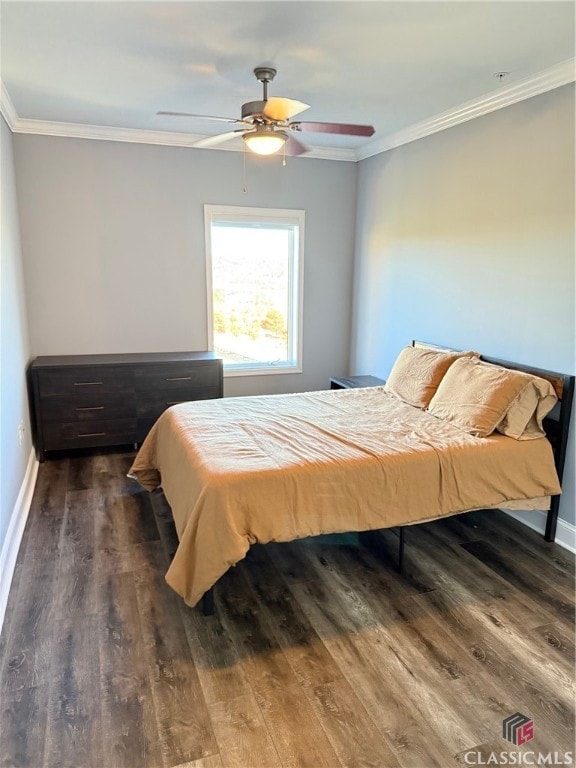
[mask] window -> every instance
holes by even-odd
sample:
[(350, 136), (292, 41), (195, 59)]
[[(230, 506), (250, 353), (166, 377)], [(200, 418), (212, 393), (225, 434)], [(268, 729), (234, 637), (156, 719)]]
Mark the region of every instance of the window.
[(205, 205), (208, 301), (208, 323), (210, 348), (223, 358), (225, 374), (232, 375), (301, 372), (302, 320), (302, 275), (304, 224), (304, 211), (295, 210), (266, 209)]

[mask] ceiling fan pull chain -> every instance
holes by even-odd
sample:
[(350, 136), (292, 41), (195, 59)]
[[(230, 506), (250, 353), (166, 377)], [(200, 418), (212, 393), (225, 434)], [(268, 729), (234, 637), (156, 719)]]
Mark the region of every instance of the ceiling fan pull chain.
[(247, 193), (247, 174), (246, 161), (247, 149), (246, 144), (244, 144), (243, 153), (243, 187), (242, 189), (243, 193)]

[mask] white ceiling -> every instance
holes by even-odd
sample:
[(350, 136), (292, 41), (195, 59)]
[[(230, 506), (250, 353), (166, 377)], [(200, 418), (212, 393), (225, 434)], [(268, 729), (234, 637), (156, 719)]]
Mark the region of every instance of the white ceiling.
[[(279, 70), (268, 94), (298, 99), (312, 105), (299, 119), (373, 124), (377, 133), (370, 139), (303, 133), (301, 138), (310, 148), (371, 152), (368, 146), (385, 147), (387, 137), (487, 96), (496, 102), (499, 95), (574, 57), (574, 3), (549, 1), (423, 2), (354, 1), (228, 2), (102, 2), (30, 2), (11, 0), (1, 3), (1, 76), (4, 87), (4, 113), (8, 102), (16, 130), (68, 133), (64, 123), (144, 132), (154, 135), (192, 134), (191, 139), (228, 130), (226, 124), (155, 115), (159, 110), (182, 111), (237, 118), (243, 102), (261, 99), (261, 86), (253, 76), (253, 67), (268, 63)], [(502, 71), (511, 73), (500, 82), (494, 74)]]

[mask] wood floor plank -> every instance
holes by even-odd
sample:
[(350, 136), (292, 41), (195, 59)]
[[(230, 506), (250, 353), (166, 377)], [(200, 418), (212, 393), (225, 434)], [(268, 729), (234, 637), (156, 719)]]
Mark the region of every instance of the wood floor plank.
[(171, 768), (225, 768), (223, 763), (219, 754), (203, 758), (190, 762), (183, 763)]
[[(350, 572), (352, 584), (370, 606), (371, 613), (381, 618), (381, 631), (395, 641), (400, 655), (412, 669), (434, 670), (444, 676), (449, 688), (443, 689), (440, 681), (435, 682), (438, 691), (450, 691), (451, 695), (443, 697), (448, 705), (457, 696), (463, 712), (474, 712), (474, 717), (487, 733), (497, 730), (502, 719), (519, 707), (510, 690), (502, 690), (501, 679), (485, 672), (469, 648), (465, 648), (442, 623), (438, 622), (424, 610), (414, 608), (422, 601), (439, 599), (436, 593), (405, 598), (391, 594), (386, 594), (379, 598), (377, 588), (378, 576), (374, 575), (365, 585)], [(471, 633), (468, 637), (481, 637), (483, 641), (491, 632), (497, 636), (499, 632), (506, 632), (506, 656), (511, 652), (510, 633), (502, 622), (495, 625), (492, 617), (485, 616), (485, 625), (480, 635)], [(554, 680), (566, 688), (569, 681), (569, 673), (566, 669), (559, 679), (555, 674)], [(522, 638), (514, 636), (519, 653), (532, 653), (532, 649), (522, 648)], [(541, 656), (534, 658), (534, 663), (541, 668), (547, 664)], [(413, 651), (420, 653), (425, 663), (419, 662)], [(429, 675), (430, 685), (434, 685), (433, 678)], [(461, 607), (466, 611), (466, 602)], [(411, 649), (408, 654), (405, 649)]]
[(41, 768), (44, 764), (45, 739), (47, 715), (48, 693), (48, 685), (23, 687), (13, 692), (3, 693), (0, 699), (0, 768)]
[[(422, 663), (422, 656), (416, 648), (401, 643), (379, 623), (376, 617), (372, 617), (369, 608), (359, 595), (352, 597), (346, 591), (335, 596), (333, 592), (326, 591), (327, 601), (319, 601), (323, 594), (316, 584), (304, 583), (291, 585), (315, 628), (346, 676), (361, 672), (371, 677), (376, 685), (381, 685), (392, 690), (396, 699), (410, 701), (412, 707), (440, 733), (449, 746), (451, 753), (459, 752), (466, 744), (475, 744), (487, 736), (486, 723), (471, 713), (460, 711), (457, 693), (436, 670)], [(348, 620), (355, 615), (356, 630), (337, 633), (338, 615), (344, 615)], [(346, 637), (343, 643), (342, 634)]]
[[(377, 619), (379, 628), (400, 647), (413, 649), (419, 653), (429, 668), (435, 670), (441, 678), (448, 680), (457, 679), (472, 672), (472, 664), (459, 645), (454, 642), (449, 633), (445, 631), (424, 611), (412, 600), (414, 593), (408, 595), (388, 589), (387, 579), (375, 569), (368, 568), (363, 572), (353, 569), (346, 570), (350, 584), (365, 603), (370, 614)], [(351, 556), (355, 562), (359, 558), (343, 548), (341, 554), (346, 564)], [(362, 560), (366, 559), (363, 553)]]
[(41, 685), (51, 680), (51, 660), (53, 651), (54, 637), (50, 630), (57, 615), (59, 596), (57, 585), (58, 577), (58, 557), (45, 557), (44, 549), (28, 546), (26, 568), (20, 580), (19, 599), (10, 618), (11, 623), (5, 649), (0, 664), (0, 697), (6, 692)]
[(310, 703), (302, 694), (302, 689), (297, 684), (287, 685), (271, 677), (259, 679), (254, 688), (255, 696), (284, 768), (337, 768), (342, 765), (324, 731)]
[[(414, 611), (411, 604), (418, 604), (415, 596), (408, 601), (393, 593), (387, 593), (379, 597), (378, 574), (370, 574), (370, 579), (359, 578), (354, 572), (349, 571), (352, 585), (370, 605), (373, 614), (380, 617), (383, 629), (388, 636), (395, 638), (400, 648), (417, 648), (431, 667), (446, 674), (446, 679), (453, 680), (458, 689), (465, 710), (474, 711), (477, 718), (487, 729), (497, 726), (498, 719), (506, 716), (514, 702), (506, 695), (508, 691), (501, 692), (501, 678), (480, 674), (478, 661), (468, 648), (464, 648), (456, 639), (445, 625), (436, 621), (430, 616), (424, 616), (422, 611)], [(474, 617), (477, 612), (480, 622), (473, 637), (481, 644), (488, 638), (492, 643), (499, 639), (498, 648), (506, 659), (516, 649), (520, 653), (530, 658), (530, 662), (539, 670), (548, 669), (554, 685), (566, 690), (569, 686), (570, 670), (551, 666), (549, 661), (540, 654), (533, 644), (525, 644), (521, 635), (517, 635), (514, 626), (507, 625), (505, 613), (501, 613), (499, 618), (494, 611), (479, 609), (477, 601), (471, 601), (475, 608), (470, 608)], [(466, 609), (470, 595), (459, 593), (463, 597), (462, 606)], [(417, 660), (413, 659), (412, 663), (415, 668), (419, 666)]]
[(267, 545), (272, 560), (276, 565), (288, 583), (299, 583), (305, 581), (315, 580), (315, 570), (311, 565), (311, 561), (308, 552), (309, 547), (314, 554), (314, 545), (313, 540), (303, 539), (296, 542), (288, 542), (279, 544), (275, 543), (271, 543)]
[[(41, 464), (39, 469), (30, 510), (27, 519), (15, 565), (0, 641), (0, 673), (2, 669), (2, 661), (9, 652), (8, 648), (9, 632), (19, 622), (18, 613), (18, 595), (21, 581), (25, 581), (23, 591), (28, 594), (31, 579), (48, 577), (53, 578), (55, 574), (48, 571), (58, 568), (60, 535), (64, 516), (64, 502), (67, 489), (69, 463), (67, 459), (53, 463), (52, 471), (47, 472)], [(30, 550), (27, 558), (26, 551), (28, 546)]]
[(53, 682), (49, 685), (48, 712), (44, 763), (49, 766), (69, 766), (73, 768), (96, 768), (103, 765), (103, 740), (100, 697), (100, 668), (98, 652), (94, 653), (94, 639), (98, 634), (99, 621), (97, 616), (84, 617), (81, 623), (75, 616), (55, 622), (54, 631), (57, 638), (53, 660)]
[(150, 494), (150, 500), (155, 518), (160, 538), (162, 542), (168, 562), (171, 562), (175, 554), (179, 544), (177, 533), (170, 509), (162, 491), (155, 491)]
[(507, 620), (519, 628), (533, 627), (536, 616), (540, 618), (539, 624), (555, 621), (556, 617), (554, 611), (533, 598), (530, 591), (519, 589), (498, 574), (485, 563), (461, 546), (452, 544), (440, 537), (434, 527), (423, 526), (411, 526), (407, 534), (406, 559), (406, 569), (420, 571), (424, 569), (437, 588), (452, 590), (456, 588), (468, 595), (468, 599), (484, 605), (506, 613)]
[(384, 735), (379, 731), (348, 681), (341, 679), (314, 688), (309, 694), (315, 711), (342, 765), (348, 768), (380, 768), (384, 765), (388, 768), (400, 768), (400, 764)]
[(135, 493), (126, 493), (122, 494), (122, 522), (123, 532), (126, 542), (130, 544), (140, 544), (144, 542), (159, 540), (159, 534), (155, 519), (149, 493), (142, 491)]
[(543, 569), (548, 575), (557, 572), (564, 577), (569, 577), (573, 584), (575, 573), (575, 557), (558, 544), (544, 541), (542, 535), (524, 525), (520, 522), (499, 510), (484, 510), (464, 514), (447, 519), (445, 525), (434, 524), (440, 532), (444, 531), (451, 540), (459, 538), (461, 542), (482, 540), (497, 543), (499, 551), (512, 552), (537, 570)]
[(125, 573), (107, 577), (103, 594), (104, 606), (100, 617), (99, 646), (101, 673), (101, 695), (104, 765), (116, 768), (133, 768), (137, 765), (142, 768), (157, 768), (163, 764), (153, 700), (146, 667), (144, 646), (141, 633), (134, 580), (131, 573)]
[(559, 744), (573, 737), (574, 723), (573, 700), (573, 677), (570, 672), (554, 663), (553, 654), (537, 653), (530, 644), (528, 635), (502, 633), (499, 627), (491, 622), (482, 620), (483, 609), (459, 600), (440, 591), (412, 598), (428, 610), (435, 620), (449, 628), (453, 635), (474, 658), (485, 673), (500, 682), (503, 698), (513, 710), (529, 709), (533, 716), (539, 715), (547, 725), (549, 733)]
[(75, 456), (69, 459), (69, 467), (68, 490), (87, 490), (93, 488), (94, 461), (86, 461), (85, 457), (81, 455)]
[(265, 683), (272, 678), (288, 686), (297, 684), (297, 679), (271, 626), (264, 612), (248, 589), (239, 569), (231, 569), (223, 579), (223, 589), (220, 595), (220, 620), (236, 649), (237, 655), (252, 689), (261, 681)]
[[(159, 541), (159, 533), (149, 498), (140, 498), (144, 492), (134, 495), (128, 494), (123, 488), (123, 484), (115, 478), (107, 482), (105, 490), (95, 488), (92, 492), (100, 497), (101, 503), (94, 507), (95, 566), (100, 573), (110, 574), (134, 570), (133, 556), (139, 551), (146, 551), (148, 544)], [(155, 547), (151, 546), (149, 550), (155, 553)]]
[[(504, 556), (489, 542), (477, 541), (461, 545), (465, 550), (476, 557), (484, 564), (489, 567), (502, 578), (523, 592), (529, 592), (534, 600), (549, 610), (553, 610), (557, 617), (562, 619), (570, 626), (574, 625), (575, 616), (574, 603), (569, 599), (548, 580), (544, 579), (528, 566), (522, 565), (517, 558), (512, 559)], [(573, 597), (573, 589), (570, 593)]]
[(238, 652), (226, 626), (222, 622), (220, 616), (220, 608), (223, 602), (221, 595), (222, 586), (217, 584), (214, 588), (215, 593), (216, 613), (212, 616), (204, 616), (199, 608), (189, 608), (182, 600), (179, 605), (185, 633), (196, 667), (196, 671), (201, 684), (206, 702), (211, 703), (228, 700), (232, 691), (235, 696), (252, 695), (247, 672), (242, 662), (242, 654)]
[(335, 581), (336, 569), (323, 569), (318, 574), (325, 584), (328, 600), (332, 601), (338, 592), (349, 604), (341, 607), (341, 613), (349, 616), (352, 610), (361, 609), (364, 614), (358, 616), (357, 627), (369, 626), (375, 622), (402, 647), (415, 648), (423, 655), (429, 665), (448, 679), (469, 673), (471, 665), (461, 648), (452, 642), (450, 636), (439, 629), (422, 611), (418, 612), (409, 598), (415, 593), (411, 585), (404, 590), (396, 590), (391, 586), (389, 573), (378, 569), (376, 559), (362, 548), (342, 544), (336, 551), (342, 572), (347, 576), (345, 589), (340, 580)]
[(254, 598), (262, 607), (274, 634), (298, 680), (303, 687), (309, 689), (342, 677), (341, 671), (327, 650), (286, 584), (276, 576), (276, 584), (271, 578), (267, 583), (261, 580), (261, 568), (253, 569), (253, 562), (248, 561), (239, 571), (245, 576), (247, 589), (252, 591)]
[(133, 451), (127, 452), (112, 452), (103, 450), (95, 455), (90, 459), (93, 466), (92, 483), (92, 487), (102, 489), (105, 493), (110, 484), (119, 485), (121, 494), (141, 492), (142, 490), (138, 483), (132, 479), (127, 477), (127, 473), (133, 461), (135, 454)]
[(65, 459), (47, 463), (41, 464), (38, 471), (36, 484), (17, 559), (17, 565), (25, 560), (27, 546), (36, 549), (42, 546), (46, 553), (46, 557), (57, 557), (62, 522), (64, 515), (65, 497), (68, 490), (69, 460)]
[(284, 768), (332, 768), (341, 765), (296, 677), (264, 614), (246, 592), (245, 581), (237, 569), (231, 569), (223, 580), (227, 588), (222, 596), (221, 619), (239, 652), (257, 702)]
[(99, 573), (95, 561), (95, 546), (94, 521), (104, 500), (96, 490), (68, 490), (65, 501), (65, 512), (60, 539), (60, 560), (58, 572), (58, 608), (57, 615), (59, 619), (76, 614), (80, 616), (98, 613), (98, 591)]
[(182, 624), (177, 596), (166, 584), (162, 572), (147, 565), (134, 573), (139, 613), (143, 639), (143, 654), (147, 666), (155, 709), (159, 741), (162, 749), (164, 765), (168, 766), (214, 754), (217, 750), (208, 710)]
[(412, 667), (409, 658), (410, 654), (406, 654), (392, 641), (376, 630), (372, 630), (354, 639), (355, 644), (371, 669), (369, 676), (374, 687), (382, 687), (395, 701), (403, 701), (419, 721), (426, 723), (449, 754), (454, 754), (467, 745), (477, 743), (480, 735), (485, 739), (489, 732), (485, 718), (462, 708), (460, 697), (452, 682), (448, 683), (424, 667)]
[(15, 566), (9, 590), (2, 628), (0, 635), (0, 674), (2, 669), (3, 660), (5, 656), (7, 649), (10, 631), (13, 624), (13, 617), (18, 605), (18, 596), (22, 577), (26, 572), (25, 565), (21, 562), (15, 564)]
[(452, 756), (448, 748), (440, 739), (438, 735), (426, 722), (412, 705), (411, 701), (403, 695), (399, 695), (381, 680), (375, 681), (373, 674), (351, 674), (348, 681), (356, 692), (377, 727), (386, 737), (402, 768), (446, 768), (451, 762)]
[(563, 656), (573, 670), (576, 664), (575, 643), (574, 628), (569, 630), (556, 624), (547, 624), (531, 629), (531, 637), (536, 638), (538, 642), (548, 649), (552, 648), (557, 653)]
[(228, 768), (282, 768), (282, 763), (275, 748), (261, 713), (252, 694), (246, 695), (212, 703), (209, 707), (210, 715), (223, 764)]
[(374, 622), (354, 612), (347, 612), (346, 600), (341, 600), (338, 594), (331, 592), (329, 588), (321, 582), (291, 583), (290, 588), (315, 631), (341, 671), (345, 670), (371, 674), (373, 670), (371, 659), (363, 654), (357, 643), (358, 638), (375, 626)]
[[(399, 572), (399, 528), (368, 531), (361, 534), (360, 541), (364, 550), (371, 552), (378, 562), (378, 570), (386, 571), (391, 579), (397, 584), (399, 589), (415, 593), (427, 592), (437, 586), (425, 570), (404, 565), (402, 573)], [(406, 531), (412, 528), (404, 528), (406, 538)]]

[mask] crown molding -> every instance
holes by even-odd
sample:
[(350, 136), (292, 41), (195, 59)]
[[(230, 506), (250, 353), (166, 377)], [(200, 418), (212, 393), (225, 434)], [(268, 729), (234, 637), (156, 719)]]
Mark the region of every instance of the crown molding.
[[(207, 137), (205, 135), (176, 132), (159, 131), (70, 123), (19, 118), (12, 106), (11, 121), (7, 120), (11, 130), (15, 133), (122, 142), (193, 148), (197, 141)], [(314, 159), (325, 159), (356, 162), (356, 155), (354, 149), (345, 149), (322, 147), (314, 147), (302, 157)], [(245, 147), (236, 145), (214, 147), (202, 147), (207, 151), (226, 151), (243, 152)], [(4, 87), (1, 91), (6, 94), (7, 103), (12, 104)]]
[(15, 126), (19, 118), (8, 92), (3, 82), (0, 79), (0, 112), (4, 117), (11, 131), (15, 132)]
[[(575, 59), (570, 59), (507, 87), (503, 87), (394, 133), (387, 135), (356, 150), (330, 147), (314, 147), (301, 157), (305, 159), (321, 159), (353, 162), (365, 159), (476, 118), (575, 81)], [(0, 80), (0, 110), (12, 132), (19, 133), (135, 143), (191, 148), (206, 135), (59, 122), (20, 118), (3, 83)], [(202, 148), (207, 151), (243, 151), (243, 146), (233, 145)]]
[(370, 157), (479, 117), (570, 83), (576, 79), (575, 72), (576, 60), (570, 59), (507, 87), (504, 87), (462, 104), (453, 109), (444, 112), (365, 145), (356, 151), (356, 159), (361, 160)]
[(134, 143), (156, 144), (172, 146), (190, 147), (205, 136), (196, 134), (146, 130), (52, 121), (18, 118), (13, 129), (15, 133), (98, 140), (103, 140)]

